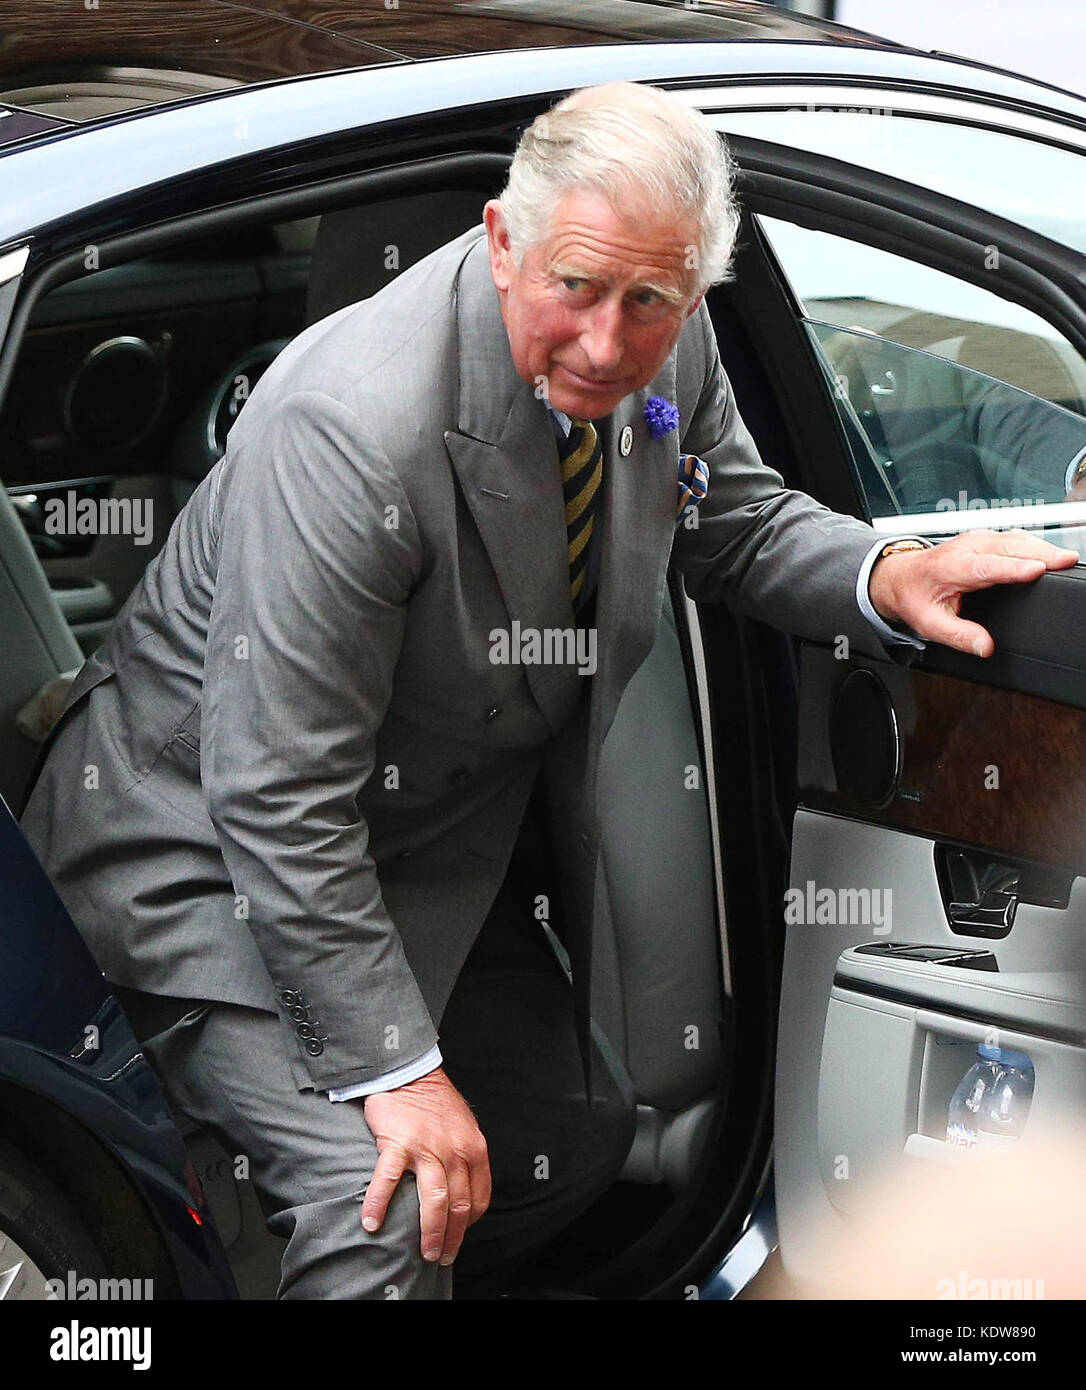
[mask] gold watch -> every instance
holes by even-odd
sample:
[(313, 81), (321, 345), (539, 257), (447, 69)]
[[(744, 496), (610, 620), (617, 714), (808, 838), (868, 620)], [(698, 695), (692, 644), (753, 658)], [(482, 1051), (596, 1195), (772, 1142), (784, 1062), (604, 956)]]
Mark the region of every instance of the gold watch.
[(879, 553), (879, 560), (892, 554), (922, 550), (930, 548), (919, 541), (914, 539), (904, 539), (888, 543)]

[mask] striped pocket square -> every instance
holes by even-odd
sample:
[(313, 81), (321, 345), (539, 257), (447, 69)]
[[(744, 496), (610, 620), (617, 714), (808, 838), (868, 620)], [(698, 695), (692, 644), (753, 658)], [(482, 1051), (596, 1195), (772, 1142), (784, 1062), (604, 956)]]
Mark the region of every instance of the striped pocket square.
[(690, 454), (680, 457), (678, 475), (678, 496), (676, 512), (677, 519), (681, 520), (688, 510), (696, 507), (706, 495), (709, 481), (709, 468), (706, 462), (698, 456)]

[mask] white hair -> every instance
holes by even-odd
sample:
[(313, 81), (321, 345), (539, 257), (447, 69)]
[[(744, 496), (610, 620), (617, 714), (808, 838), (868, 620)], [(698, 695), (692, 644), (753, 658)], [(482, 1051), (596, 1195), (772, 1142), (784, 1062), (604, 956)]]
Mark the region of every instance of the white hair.
[(519, 266), (527, 249), (547, 238), (558, 202), (568, 192), (585, 188), (600, 191), (618, 212), (640, 206), (673, 211), (678, 220), (690, 220), (698, 229), (696, 253), (697, 290), (732, 279), (731, 263), (740, 217), (734, 194), (735, 167), (725, 141), (700, 113), (659, 88), (630, 83), (611, 83), (574, 92), (536, 119), (521, 136), (500, 201), (515, 263)]

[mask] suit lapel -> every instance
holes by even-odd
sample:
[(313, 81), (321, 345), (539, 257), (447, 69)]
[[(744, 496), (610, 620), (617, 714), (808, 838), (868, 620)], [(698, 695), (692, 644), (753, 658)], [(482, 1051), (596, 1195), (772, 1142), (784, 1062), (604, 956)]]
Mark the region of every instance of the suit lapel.
[[(445, 441), (466, 500), (492, 564), (511, 618), (526, 628), (567, 628), (576, 624), (569, 596), (563, 495), (553, 428), (545, 404), (514, 370), (483, 238), (465, 256), (458, 286), (459, 390), (458, 430), (445, 432)], [(642, 413), (650, 395), (676, 399), (674, 354), (651, 384), (624, 401), (599, 427), (604, 449), (604, 505), (597, 616), (599, 666), (593, 684), (586, 787), (625, 686), (653, 646), (675, 523), (679, 433), (653, 440)], [(567, 724), (581, 694), (580, 679), (572, 666), (526, 665), (525, 672), (536, 701), (556, 734)], [(627, 425), (634, 437), (630, 453), (623, 458), (619, 442)]]
[[(445, 432), (445, 442), (465, 497), (496, 575), (510, 618), (524, 629), (569, 628), (575, 625), (569, 590), (564, 507), (556, 441), (546, 405), (517, 374), (513, 366), (496, 289), (491, 281), (485, 238), (470, 250), (462, 266), (458, 289), (459, 387), (458, 430)], [(554, 733), (566, 724), (579, 699), (581, 678), (573, 666), (528, 664), (524, 670), (534, 697)]]

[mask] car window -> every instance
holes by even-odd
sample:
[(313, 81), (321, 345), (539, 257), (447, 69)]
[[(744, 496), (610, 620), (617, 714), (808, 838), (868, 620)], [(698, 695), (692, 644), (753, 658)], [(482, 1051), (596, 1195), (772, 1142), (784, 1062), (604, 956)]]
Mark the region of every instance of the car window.
[[(982, 288), (891, 253), (777, 219), (758, 219), (801, 306), (809, 338), (825, 371), (850, 445), (857, 480), (872, 520), (898, 515), (932, 519), (930, 530), (990, 523), (984, 513), (998, 507), (1030, 508), (1063, 503), (1077, 463), (1086, 453), (1086, 362), (1046, 320)], [(1049, 514), (1037, 512), (1037, 524), (1044, 524)]]
[(828, 369), (841, 413), (850, 415), (848, 435), (870, 515), (972, 512), (1011, 507), (1026, 508), (1064, 502), (1070, 482), (1069, 475), (1086, 452), (1086, 420), (1080, 415), (938, 356), (827, 323), (809, 322), (806, 326)]
[(825, 155), (924, 187), (978, 207), (1086, 253), (1086, 155), (1037, 140), (947, 120), (912, 118), (891, 113), (887, 107), (873, 106), (848, 110), (833, 110), (812, 106), (774, 111), (716, 112), (709, 117), (719, 129)]

